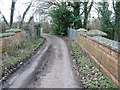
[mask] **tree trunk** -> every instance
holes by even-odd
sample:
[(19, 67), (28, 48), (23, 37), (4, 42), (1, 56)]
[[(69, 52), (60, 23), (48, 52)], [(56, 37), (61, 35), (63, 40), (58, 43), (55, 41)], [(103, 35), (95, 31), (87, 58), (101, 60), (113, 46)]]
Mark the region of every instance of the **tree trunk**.
[(120, 1), (118, 2), (116, 2), (115, 17), (115, 40), (120, 42)]
[(84, 17), (83, 26), (86, 30), (87, 26), (88, 14), (87, 10), (87, 6), (88, 2), (84, 2)]
[(41, 33), (39, 29), (37, 29), (37, 37), (41, 37), (40, 33), (41, 35)]
[(88, 4), (90, 2), (86, 2), (82, 3), (84, 4), (84, 16), (83, 27), (86, 29), (87, 28), (88, 16), (90, 12), (93, 5), (93, 0), (92, 1), (90, 5), (89, 7)]
[(74, 4), (73, 9), (74, 9), (73, 13), (76, 18), (79, 17), (79, 20), (78, 20), (74, 23), (75, 29), (81, 28), (82, 26), (82, 22), (80, 18), (80, 14), (79, 16), (80, 12), (80, 2), (74, 2)]
[(15, 4), (16, 2), (12, 0), (11, 8), (10, 21), (10, 28), (12, 28), (13, 22), (14, 12), (15, 8)]

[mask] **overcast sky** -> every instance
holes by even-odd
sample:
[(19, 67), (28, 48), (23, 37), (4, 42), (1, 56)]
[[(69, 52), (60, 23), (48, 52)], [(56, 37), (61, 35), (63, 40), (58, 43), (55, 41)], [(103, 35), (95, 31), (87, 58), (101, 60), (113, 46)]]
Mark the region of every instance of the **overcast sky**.
[[(16, 7), (14, 8), (16, 8), (14, 16), (14, 21), (17, 21), (18, 20), (18, 16), (21, 15), (22, 15), (26, 8), (28, 4), (25, 4), (30, 1), (32, 0), (17, 0)], [(11, 1), (13, 0), (0, 0), (0, 10), (4, 16), (5, 16), (9, 23), (10, 17), (10, 13)], [(28, 20), (28, 19), (31, 15), (33, 11), (31, 8), (30, 10), (27, 14), (25, 19)], [(93, 15), (96, 19), (97, 15), (94, 11), (94, 9), (92, 9), (92, 17)], [(99, 1), (103, 1), (101, 0), (96, 0), (98, 2)], [(112, 0), (106, 0), (110, 2)], [(43, 1), (44, 0), (42, 0), (42, 1)], [(68, 0), (68, 1), (69, 1), (70, 0)], [(94, 0), (94, 1), (95, 1), (95, 0)]]
[[(25, 4), (30, 1), (32, 0), (17, 0), (17, 2), (15, 6), (15, 10), (14, 19), (16, 21), (19, 15), (22, 15), (26, 8), (28, 4)], [(5, 15), (6, 18), (9, 22), (10, 18), (10, 14), (11, 2), (13, 0), (0, 0), (0, 9), (3, 15)], [(34, 11), (30, 10), (27, 15), (26, 17), (27, 20), (28, 18), (27, 17), (29, 17), (32, 13)]]

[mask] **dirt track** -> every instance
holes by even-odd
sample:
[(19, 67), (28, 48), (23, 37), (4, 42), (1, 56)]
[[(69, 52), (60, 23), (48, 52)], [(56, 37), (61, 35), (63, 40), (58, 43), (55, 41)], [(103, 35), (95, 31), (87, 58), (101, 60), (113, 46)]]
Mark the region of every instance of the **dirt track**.
[(46, 61), (46, 60), (48, 61), (45, 66), (41, 69), (38, 68), (36, 75), (35, 75), (33, 80), (31, 82), (28, 87), (31, 88), (78, 88), (79, 86), (77, 82), (76, 77), (74, 73), (73, 67), (71, 61), (72, 63), (72, 59), (71, 59), (67, 44), (66, 45), (65, 41), (58, 37), (54, 36), (48, 36), (49, 40), (50, 42), (51, 40), (51, 47), (49, 51), (45, 56), (43, 60)]
[(27, 62), (16, 72), (7, 80), (3, 86), (5, 88), (79, 88), (80, 85), (79, 85), (77, 76), (76, 75), (73, 68), (72, 59), (70, 54), (69, 49), (65, 41), (62, 39), (58, 37), (51, 35), (45, 35), (45, 37), (47, 40), (47, 42), (39, 49), (38, 50), (35, 55), (34, 55), (30, 58), (29, 58), (28, 62)]

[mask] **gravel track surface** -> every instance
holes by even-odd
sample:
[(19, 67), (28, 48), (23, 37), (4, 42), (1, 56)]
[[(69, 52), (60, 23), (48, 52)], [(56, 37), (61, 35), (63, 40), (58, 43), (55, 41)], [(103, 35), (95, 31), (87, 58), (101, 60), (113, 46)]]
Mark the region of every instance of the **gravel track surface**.
[(46, 61), (47, 59), (47, 64), (46, 62), (44, 66), (41, 70), (40, 67), (41, 69), (41, 65), (38, 69), (36, 74), (31, 82), (28, 87), (31, 88), (78, 88), (79, 86), (79, 85), (76, 79), (77, 79), (74, 73), (72, 62), (72, 61), (69, 51), (67, 44), (66, 45), (65, 41), (58, 37), (54, 36), (48, 36), (49, 40), (51, 43), (51, 47), (49, 51), (45, 56), (43, 60)]
[(3, 88), (79, 88), (80, 85), (79, 84), (78, 78), (76, 76), (75, 71), (73, 67), (74, 65), (73, 66), (71, 55), (68, 46), (64, 40), (56, 36), (52, 35), (44, 35), (47, 41), (44, 44), (31, 58), (29, 58), (27, 62), (19, 69), (4, 83)]

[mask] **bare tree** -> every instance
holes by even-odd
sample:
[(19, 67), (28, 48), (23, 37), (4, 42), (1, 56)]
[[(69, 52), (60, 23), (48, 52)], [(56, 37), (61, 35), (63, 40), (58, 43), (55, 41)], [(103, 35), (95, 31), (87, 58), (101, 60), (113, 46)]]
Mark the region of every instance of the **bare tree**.
[(24, 11), (21, 21), (19, 25), (19, 28), (23, 27), (22, 26), (26, 15), (32, 5), (33, 0), (29, 3), (29, 4), (25, 11)]
[(1, 12), (0, 10), (0, 13), (3, 19), (7, 26), (9, 26), (9, 23), (8, 23), (6, 18), (5, 17)]

